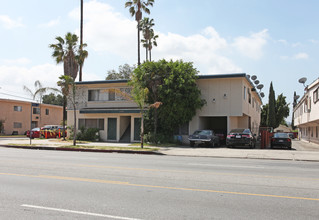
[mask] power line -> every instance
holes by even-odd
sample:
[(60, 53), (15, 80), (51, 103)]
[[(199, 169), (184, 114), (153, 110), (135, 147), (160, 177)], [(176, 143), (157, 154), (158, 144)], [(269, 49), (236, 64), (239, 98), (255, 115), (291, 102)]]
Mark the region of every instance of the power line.
[(33, 99), (27, 98), (20, 96), (18, 96), (6, 93), (0, 92), (0, 94), (4, 94), (5, 95), (14, 97), (19, 98), (20, 98), (28, 100), (35, 101)]

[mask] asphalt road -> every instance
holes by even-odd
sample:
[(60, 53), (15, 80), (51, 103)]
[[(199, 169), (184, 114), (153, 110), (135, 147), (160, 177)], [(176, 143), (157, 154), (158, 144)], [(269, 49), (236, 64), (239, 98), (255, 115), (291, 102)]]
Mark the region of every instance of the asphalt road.
[(313, 162), (214, 158), (139, 155), (131, 154), (108, 154), (77, 152), (47, 151), (0, 148), (0, 219), (155, 219), (319, 219), (319, 162)]

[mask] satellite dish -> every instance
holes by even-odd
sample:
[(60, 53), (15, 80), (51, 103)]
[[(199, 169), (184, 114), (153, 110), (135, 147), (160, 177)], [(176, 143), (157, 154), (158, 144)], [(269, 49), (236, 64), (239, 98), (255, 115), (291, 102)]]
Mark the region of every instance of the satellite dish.
[(250, 76), (251, 75), (246, 75), (249, 80)]
[(256, 80), (258, 78), (256, 77), (258, 76), (255, 75), (251, 76), (252, 81), (253, 80)]
[(303, 77), (299, 79), (298, 82), (304, 84), (307, 80), (307, 78), (305, 77)]
[(261, 90), (264, 86), (263, 84), (259, 84), (257, 87), (257, 89)]
[(255, 80), (254, 82), (257, 86), (259, 84), (259, 80)]
[(262, 98), (265, 96), (263, 92), (261, 92), (260, 95)]

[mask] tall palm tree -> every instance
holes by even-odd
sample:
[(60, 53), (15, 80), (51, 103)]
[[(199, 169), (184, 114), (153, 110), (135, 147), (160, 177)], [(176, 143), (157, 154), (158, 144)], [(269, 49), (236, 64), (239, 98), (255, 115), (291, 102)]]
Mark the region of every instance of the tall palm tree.
[[(56, 44), (50, 44), (49, 47), (53, 49), (52, 57), (54, 58), (57, 64), (63, 63), (64, 67), (64, 76), (70, 76), (74, 81), (77, 76), (78, 69), (80, 64), (84, 65), (83, 64), (89, 53), (85, 50), (82, 49), (88, 45), (84, 44), (78, 46), (77, 41), (78, 43), (78, 36), (69, 32), (65, 35), (65, 39), (59, 36), (55, 39), (59, 42)], [(67, 98), (63, 93), (63, 130), (65, 126), (66, 116), (66, 112)], [(64, 135), (63, 139), (66, 140)]]
[(146, 51), (146, 62), (148, 59), (148, 53), (149, 45), (151, 34), (152, 28), (154, 25), (153, 19), (148, 19), (150, 18), (146, 17), (140, 22), (140, 31), (142, 31), (144, 39), (141, 40), (142, 44), (143, 42), (143, 47), (145, 47)]
[[(81, 50), (84, 48), (82, 47), (83, 43), (83, 0), (81, 0), (81, 11), (80, 15), (81, 13), (80, 22), (80, 50)], [(82, 81), (82, 69), (83, 63), (78, 64), (80, 65), (79, 68), (80, 66), (79, 73), (79, 81)]]
[(158, 35), (155, 35), (153, 28), (150, 33), (150, 37), (148, 45), (148, 48), (150, 60), (151, 62), (151, 53), (153, 46), (157, 46), (157, 42), (156, 40), (158, 37)]
[(142, 18), (142, 11), (147, 12), (145, 13), (150, 14), (150, 10), (146, 7), (149, 6), (153, 6), (154, 0), (130, 0), (125, 3), (125, 8), (128, 7), (129, 7), (129, 11), (132, 17), (135, 15), (135, 19), (137, 22), (138, 41), (138, 65), (140, 65), (140, 21)]

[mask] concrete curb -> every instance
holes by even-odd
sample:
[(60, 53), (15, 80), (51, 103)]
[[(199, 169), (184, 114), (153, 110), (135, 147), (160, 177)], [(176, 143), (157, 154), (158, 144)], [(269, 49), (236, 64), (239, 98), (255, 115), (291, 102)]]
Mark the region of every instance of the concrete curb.
[(82, 148), (75, 149), (73, 148), (53, 147), (49, 146), (23, 146), (5, 145), (0, 145), (0, 147), (13, 148), (25, 149), (38, 150), (49, 150), (64, 151), (83, 152), (89, 152), (108, 153), (119, 153), (136, 154), (155, 155), (166, 155), (164, 154), (159, 152), (149, 151), (142, 151), (124, 150), (106, 150)]

